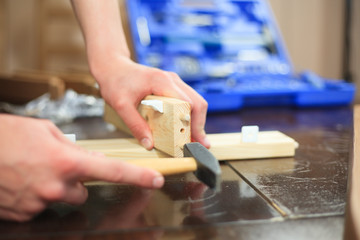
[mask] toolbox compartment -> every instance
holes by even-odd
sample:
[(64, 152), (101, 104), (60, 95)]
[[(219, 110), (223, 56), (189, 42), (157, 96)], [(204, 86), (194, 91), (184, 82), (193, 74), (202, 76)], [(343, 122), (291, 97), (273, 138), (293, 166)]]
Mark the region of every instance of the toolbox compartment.
[(299, 73), (295, 72), (269, 5), (266, 0), (127, 0), (128, 15), (136, 59), (139, 63), (169, 71), (174, 71), (187, 83), (203, 96), (209, 102), (209, 111), (227, 111), (256, 106), (327, 106), (346, 105), (352, 103), (355, 93), (355, 88), (353, 84), (340, 80), (325, 79), (309, 71)]

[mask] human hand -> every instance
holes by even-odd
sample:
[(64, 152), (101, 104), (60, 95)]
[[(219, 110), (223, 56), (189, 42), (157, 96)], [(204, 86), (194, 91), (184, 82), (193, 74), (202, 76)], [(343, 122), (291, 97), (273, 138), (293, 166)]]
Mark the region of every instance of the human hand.
[(122, 26), (119, 9), (118, 1), (114, 0), (103, 1), (91, 0), (72, 0), (72, 4), (84, 35), (90, 70), (100, 86), (102, 97), (111, 105), (124, 121), (134, 135), (145, 148), (149, 149), (153, 148), (153, 140), (151, 132), (147, 124), (137, 111), (137, 107), (142, 99), (151, 94), (161, 96), (172, 97), (181, 99), (190, 103), (192, 108), (191, 121), (191, 125), (192, 139), (199, 142), (209, 149), (210, 144), (206, 137), (204, 127), (206, 119), (207, 103), (196, 91), (182, 81), (177, 74), (148, 67), (137, 64), (130, 59), (130, 53)]
[(198, 93), (180, 79), (178, 75), (172, 72), (168, 72), (138, 64), (123, 56), (113, 56), (108, 53), (106, 62), (102, 61), (100, 56), (93, 57), (98, 60), (92, 64), (92, 71), (100, 86), (101, 93), (103, 97), (118, 114), (129, 128), (134, 136), (146, 149), (153, 149), (153, 140), (150, 128), (138, 112), (137, 108), (141, 101), (148, 95), (153, 95), (171, 97), (181, 99), (190, 103), (192, 111), (191, 114), (191, 126), (192, 140), (199, 142), (209, 149), (210, 144), (206, 137), (204, 129), (206, 119), (207, 103)]
[(128, 163), (106, 158), (97, 154), (88, 152), (69, 141), (50, 121), (13, 116), (6, 114), (0, 114), (0, 218), (9, 220), (24, 221), (28, 220), (46, 208), (50, 202), (65, 202), (71, 204), (82, 204), (87, 198), (87, 190), (82, 183), (82, 179), (93, 179), (119, 183), (127, 183), (149, 188), (157, 188), (163, 185), (164, 179), (158, 172), (134, 166)]

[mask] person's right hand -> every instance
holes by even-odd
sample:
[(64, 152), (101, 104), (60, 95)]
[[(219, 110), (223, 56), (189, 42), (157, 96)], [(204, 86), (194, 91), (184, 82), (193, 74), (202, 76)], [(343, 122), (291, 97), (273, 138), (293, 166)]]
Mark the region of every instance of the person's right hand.
[(66, 138), (50, 121), (13, 116), (6, 114), (0, 114), (0, 218), (9, 220), (22, 221), (29, 220), (43, 210), (52, 202), (65, 202), (71, 204), (82, 204), (87, 198), (87, 191), (81, 180), (86, 179), (93, 179), (121, 183), (127, 183), (149, 188), (159, 188), (164, 184), (164, 178), (158, 172), (148, 169), (137, 167), (127, 163), (107, 158), (98, 154), (90, 153), (79, 147)]

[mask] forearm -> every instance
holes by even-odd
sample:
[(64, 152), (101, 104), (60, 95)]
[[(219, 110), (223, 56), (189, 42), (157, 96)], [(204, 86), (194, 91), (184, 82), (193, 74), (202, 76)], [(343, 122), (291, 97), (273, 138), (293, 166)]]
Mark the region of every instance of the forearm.
[(109, 55), (116, 55), (114, 57), (130, 57), (130, 52), (127, 45), (121, 22), (118, 0), (71, 0), (74, 9), (80, 24), (85, 40), (90, 68), (96, 64), (97, 59), (107, 59)]

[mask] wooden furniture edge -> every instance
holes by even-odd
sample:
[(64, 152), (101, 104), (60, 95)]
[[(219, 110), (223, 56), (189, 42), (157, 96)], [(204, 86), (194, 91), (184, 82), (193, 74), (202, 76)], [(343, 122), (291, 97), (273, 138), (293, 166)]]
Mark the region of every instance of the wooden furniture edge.
[(64, 95), (65, 89), (65, 84), (63, 80), (55, 76), (45, 76), (41, 78), (32, 78), (24, 77), (9, 75), (0, 75), (0, 82), (1, 86), (0, 91), (0, 101), (4, 101), (17, 104), (23, 104), (28, 102), (44, 94), (49, 93), (51, 99), (55, 100), (60, 98)]
[(30, 70), (17, 70), (14, 74), (15, 78), (16, 77), (31, 79), (45, 79), (49, 77), (57, 77), (63, 80), (65, 84), (65, 89), (71, 89), (80, 94), (86, 94), (98, 97), (101, 97), (99, 89), (96, 86), (96, 82), (94, 78), (90, 74), (82, 73), (78, 73), (50, 71)]

